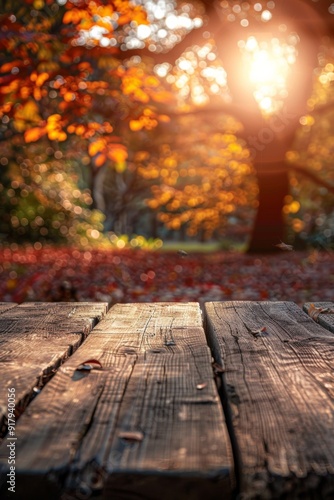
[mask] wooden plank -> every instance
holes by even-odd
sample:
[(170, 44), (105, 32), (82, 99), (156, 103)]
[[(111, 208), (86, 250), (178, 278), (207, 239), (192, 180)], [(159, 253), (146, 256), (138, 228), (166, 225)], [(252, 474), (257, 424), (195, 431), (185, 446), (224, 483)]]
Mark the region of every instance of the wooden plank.
[(216, 360), (223, 365), (223, 388), (236, 442), (241, 480), (241, 498), (274, 499), (297, 499), (333, 498), (334, 488), (334, 337), (308, 317), (301, 309), (291, 302), (245, 302), (214, 302), (205, 304), (206, 328), (209, 343), (212, 347)]
[(18, 305), (16, 303), (4, 302), (0, 302), (0, 314), (1, 314), (14, 307)]
[[(83, 488), (87, 494), (99, 498), (192, 499), (225, 497), (230, 499), (234, 484), (232, 453), (220, 401), (213, 378), (211, 353), (206, 343), (199, 305), (194, 303), (172, 304), (168, 303), (144, 304), (119, 304), (113, 307), (74, 354), (62, 365), (55, 376), (32, 402), (17, 424), (17, 485), (16, 498), (27, 498), (27, 492), (36, 500), (45, 498), (45, 490), (56, 498), (64, 488), (70, 497)], [(81, 372), (75, 369), (86, 360), (96, 358), (102, 365), (103, 369), (96, 368), (88, 372)], [(6, 471), (5, 448), (0, 445), (0, 464), (3, 478)]]
[(304, 311), (311, 315), (314, 320), (329, 331), (334, 333), (334, 302), (314, 302), (313, 305), (317, 310), (312, 309), (312, 303), (306, 303), (303, 307)]
[(0, 366), (1, 374), (0, 401), (0, 429), (3, 434), (6, 427), (7, 389), (11, 387), (15, 388), (17, 409), (16, 413), (18, 417), (35, 394), (34, 390), (40, 389), (53, 375), (62, 362), (76, 350), (97, 322), (105, 315), (107, 308), (106, 303), (57, 304), (51, 303), (28, 303), (4, 310), (0, 317)]

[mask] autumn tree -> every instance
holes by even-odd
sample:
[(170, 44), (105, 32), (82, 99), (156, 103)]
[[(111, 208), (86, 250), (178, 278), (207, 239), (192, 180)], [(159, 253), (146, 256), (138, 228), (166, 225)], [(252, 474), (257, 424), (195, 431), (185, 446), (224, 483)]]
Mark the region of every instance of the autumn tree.
[[(238, 134), (249, 154), (249, 161), (255, 170), (258, 187), (258, 208), (249, 247), (250, 251), (269, 251), (275, 248), (274, 244), (286, 237), (284, 212), (288, 211), (291, 176), (303, 176), (333, 193), (334, 189), (309, 160), (305, 162), (305, 154), (295, 154), (299, 130), (328, 111), (332, 105), (333, 50), (330, 45), (333, 32), (333, 8), (330, 2), (323, 1), (294, 0), (290, 2), (274, 2), (202, 1), (204, 25), (193, 30), (166, 53), (154, 54), (154, 59), (169, 71), (169, 81), (173, 81), (170, 68), (183, 68), (188, 75), (183, 79), (176, 80), (182, 93), (185, 86), (188, 93), (194, 68), (189, 54), (199, 52), (203, 46), (209, 42), (216, 52), (226, 72), (230, 99), (224, 99), (224, 93), (219, 88), (213, 106), (196, 96), (199, 107), (186, 110), (194, 115), (209, 113), (213, 124), (220, 113), (227, 113), (237, 118), (243, 126)], [(316, 89), (320, 81), (321, 89)]]
[(150, 147), (150, 154), (138, 154), (137, 172), (151, 185), (151, 196), (147, 196), (147, 205), (157, 213), (157, 218), (169, 229), (188, 236), (205, 240), (212, 237), (220, 239), (236, 226), (242, 231), (249, 232), (249, 226), (256, 197), (256, 185), (254, 179), (254, 173), (247, 159), (247, 152), (236, 139), (235, 130), (239, 126), (235, 121), (228, 118), (220, 122), (214, 133), (211, 125), (202, 123), (199, 129), (194, 128), (194, 117), (184, 116), (173, 120), (173, 127), (161, 134), (160, 144), (156, 139), (154, 150)]
[[(328, 111), (331, 99), (331, 80), (334, 73), (331, 60), (332, 8), (328, 1), (292, 0), (288, 2), (272, 2), (208, 1), (180, 2), (176, 13), (174, 2), (168, 1), (153, 6), (152, 2), (96, 1), (87, 3), (83, 0), (55, 2), (51, 0), (4, 1), (1, 28), (1, 95), (2, 137), (7, 140), (20, 133), (27, 143), (46, 139), (54, 145), (80, 144), (80, 152), (85, 148), (84, 162), (90, 165), (92, 174), (91, 192), (95, 192), (96, 175), (102, 165), (110, 164), (120, 174), (126, 167), (126, 161), (131, 161), (125, 139), (129, 131), (144, 135), (170, 116), (183, 114), (209, 116), (213, 126), (213, 143), (215, 139), (214, 125), (221, 113), (235, 117), (242, 125), (231, 141), (221, 138), (225, 145), (221, 150), (241, 147), (242, 161), (236, 161), (240, 171), (229, 169), (231, 177), (230, 196), (244, 204), (245, 197), (234, 194), (245, 189), (248, 181), (240, 178), (255, 171), (258, 188), (258, 208), (249, 250), (272, 250), (276, 242), (285, 237), (283, 210), (290, 191), (290, 177), (296, 173), (320, 184), (328, 190), (334, 189), (319, 173), (310, 159), (294, 153), (298, 131), (302, 125), (308, 127), (312, 116)], [(198, 173), (210, 182), (192, 183), (193, 189), (179, 189), (182, 183), (173, 186), (175, 199), (166, 200), (172, 213), (165, 222), (174, 226), (186, 221), (198, 229), (200, 219), (209, 230), (215, 224), (220, 224), (226, 211), (226, 186), (222, 190), (211, 169), (201, 164)], [(193, 55), (205, 53), (204, 59), (198, 62), (199, 74), (208, 81), (209, 101), (194, 73)], [(182, 102), (172, 108), (165, 105), (170, 95), (159, 81), (163, 76)], [(201, 200), (209, 183), (212, 196), (206, 214)], [(212, 162), (213, 150), (208, 141), (207, 151), (204, 146), (199, 154)], [(188, 205), (188, 214), (182, 219), (176, 206), (179, 202), (183, 213)], [(226, 171), (228, 163), (221, 154), (221, 172)], [(322, 85), (321, 91), (312, 95), (315, 82)], [(183, 70), (186, 77), (174, 77), (173, 72)], [(161, 201), (160, 186), (156, 185), (156, 199)], [(192, 97), (193, 105), (184, 105), (186, 96)], [(170, 186), (172, 177), (166, 175), (164, 183)], [(174, 181), (179, 173), (175, 166)], [(327, 85), (325, 97), (320, 96)]]
[[(120, 173), (125, 170), (128, 151), (124, 129), (136, 131), (154, 128), (160, 119), (167, 119), (155, 113), (152, 103), (161, 102), (170, 97), (164, 90), (156, 76), (145, 70), (136, 57), (120, 64), (118, 55), (124, 48), (124, 41), (128, 39), (136, 26), (147, 24), (146, 11), (140, 6), (119, 0), (87, 2), (83, 0), (57, 2), (53, 0), (28, 0), (24, 1), (4, 1), (1, 16), (0, 43), (0, 115), (1, 119), (0, 138), (2, 144), (3, 160), (2, 176), (11, 167), (11, 178), (16, 170), (10, 166), (21, 162), (13, 157), (15, 148), (11, 147), (10, 159), (6, 153), (5, 143), (20, 144), (20, 148), (39, 142), (46, 149), (52, 149), (56, 157), (62, 155), (63, 176), (70, 172), (65, 157), (74, 161), (81, 157), (82, 169), (91, 171), (89, 184), (93, 197), (96, 190), (96, 178), (100, 168), (105, 165)], [(19, 177), (14, 182), (23, 184)], [(31, 158), (31, 168), (36, 168)], [(93, 208), (98, 203), (93, 199)]]

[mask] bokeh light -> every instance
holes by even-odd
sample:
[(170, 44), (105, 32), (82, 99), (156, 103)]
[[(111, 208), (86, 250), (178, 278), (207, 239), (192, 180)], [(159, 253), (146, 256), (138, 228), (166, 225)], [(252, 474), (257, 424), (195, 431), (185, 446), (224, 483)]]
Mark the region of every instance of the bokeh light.
[(269, 40), (258, 40), (256, 36), (250, 36), (245, 40), (239, 40), (239, 47), (243, 55), (245, 65), (242, 71), (248, 76), (249, 82), (254, 86), (254, 96), (262, 111), (266, 114), (274, 113), (283, 107), (284, 99), (287, 95), (287, 81), (291, 66), (296, 62), (297, 52), (296, 45), (298, 42), (297, 34), (290, 37), (290, 43), (282, 42), (277, 38), (273, 38)]

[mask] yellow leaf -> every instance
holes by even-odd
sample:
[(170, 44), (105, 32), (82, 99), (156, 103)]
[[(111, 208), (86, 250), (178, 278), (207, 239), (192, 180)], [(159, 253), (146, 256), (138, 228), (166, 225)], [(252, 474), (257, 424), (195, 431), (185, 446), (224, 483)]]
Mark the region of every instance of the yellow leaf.
[(106, 133), (111, 133), (113, 130), (113, 128), (110, 123), (106, 122), (103, 122), (103, 126)]
[(33, 121), (38, 121), (41, 119), (39, 113), (39, 109), (37, 105), (33, 100), (28, 100), (24, 105), (20, 106), (15, 115), (17, 119)]
[(48, 138), (51, 140), (56, 140), (58, 139), (59, 131), (57, 130), (49, 130), (48, 133)]
[(94, 156), (98, 153), (104, 151), (104, 150), (106, 146), (105, 141), (102, 139), (98, 139), (98, 140), (91, 143), (90, 144), (88, 150), (90, 156)]
[(69, 10), (64, 14), (63, 19), (63, 23), (66, 24), (71, 24), (69, 23), (77, 24), (80, 22), (81, 18), (80, 12), (79, 9), (73, 8), (70, 10)]
[(60, 121), (61, 119), (61, 115), (59, 114), (52, 114), (54, 115), (50, 115), (48, 118), (48, 121)]
[(105, 163), (106, 159), (106, 155), (104, 154), (99, 154), (95, 160), (95, 165), (96, 167), (100, 167)]
[(52, 133), (53, 132), (61, 129), (61, 116), (58, 114), (53, 114), (55, 115), (50, 115), (47, 120), (47, 124), (46, 127), (47, 131)]
[(63, 97), (66, 102), (70, 102), (74, 100), (75, 100), (75, 93), (71, 92), (66, 92)]
[(76, 127), (76, 132), (74, 133), (79, 136), (84, 134), (85, 133), (85, 129), (84, 125), (81, 124)]
[(166, 91), (160, 91), (158, 92), (154, 92), (156, 93), (152, 94), (152, 99), (156, 102), (164, 103), (165, 102), (170, 102), (173, 98), (172, 94), (170, 92)]
[(155, 114), (150, 108), (145, 108), (143, 111), (143, 115), (147, 117), (151, 117), (156, 115)]
[(49, 74), (46, 72), (42, 72), (44, 73), (39, 74), (36, 80), (36, 85), (39, 87), (41, 87), (49, 77)]
[(147, 151), (138, 151), (135, 155), (135, 161), (139, 161), (138, 162), (144, 161), (148, 159), (150, 155), (149, 154)]
[(57, 140), (63, 142), (61, 141), (65, 141), (67, 138), (67, 134), (63, 131), (58, 131), (58, 136)]
[(125, 171), (126, 167), (126, 162), (118, 162), (120, 163), (116, 163), (115, 168), (115, 170), (119, 173), (121, 173)]
[(25, 143), (34, 142), (38, 140), (43, 136), (44, 136), (46, 132), (45, 127), (41, 128), (37, 127), (35, 127), (28, 129), (24, 134)]
[(143, 127), (143, 123), (141, 121), (137, 120), (130, 120), (129, 126), (132, 131), (138, 131), (142, 129)]
[(58, 71), (60, 66), (58, 62), (50, 60), (44, 60), (38, 64), (37, 68), (39, 72), (48, 72), (50, 75), (50, 73)]
[(41, 92), (39, 88), (34, 88), (33, 93), (33, 95), (36, 101), (37, 101), (41, 100), (42, 94), (41, 96)]
[(168, 115), (159, 115), (158, 117), (161, 122), (166, 123), (170, 122), (171, 119), (170, 118)]
[(76, 131), (76, 127), (72, 124), (67, 127), (67, 131), (71, 134), (75, 132)]
[(33, 6), (36, 10), (40, 10), (44, 7), (45, 3), (44, 0), (34, 0), (33, 5)]
[(128, 155), (126, 148), (123, 145), (120, 144), (116, 145), (112, 145), (108, 152), (108, 156), (109, 158), (117, 163), (121, 163), (123, 162), (127, 159)]
[(146, 85), (155, 87), (159, 86), (159, 81), (156, 77), (152, 76), (150, 76), (145, 79), (145, 83)]
[(15, 60), (16, 61), (9, 62), (2, 65), (1, 68), (0, 67), (2, 73), (6, 73), (11, 71), (14, 67), (20, 66), (22, 63), (21, 61)]
[(18, 119), (15, 119), (14, 121), (14, 125), (15, 129), (19, 132), (23, 132), (25, 130), (27, 126), (26, 121)]
[(4, 94), (8, 94), (12, 92), (14, 92), (18, 89), (20, 82), (18, 79), (17, 80), (13, 80), (9, 85), (1, 86), (0, 89), (0, 93)]

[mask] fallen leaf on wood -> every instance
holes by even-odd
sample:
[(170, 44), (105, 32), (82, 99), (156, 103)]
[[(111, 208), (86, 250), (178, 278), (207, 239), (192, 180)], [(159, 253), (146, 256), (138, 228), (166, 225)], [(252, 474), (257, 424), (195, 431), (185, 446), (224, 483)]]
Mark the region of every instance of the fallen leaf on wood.
[(118, 435), (120, 438), (131, 441), (141, 441), (144, 439), (144, 435), (143, 432), (139, 431), (120, 431)]
[(207, 385), (207, 383), (200, 383), (202, 384), (197, 384), (196, 388), (198, 389), (196, 390), (201, 390), (205, 388)]
[(319, 307), (317, 307), (312, 303), (309, 308), (308, 313), (311, 318), (315, 321), (317, 321), (320, 314), (324, 313), (328, 314), (332, 314), (334, 313), (334, 309)]
[(275, 245), (277, 247), (281, 249), (282, 250), (287, 251), (291, 251), (293, 250), (293, 246), (288, 244), (286, 244), (283, 242), (280, 243)]
[(211, 365), (213, 366), (214, 374), (217, 375), (219, 373), (224, 373), (225, 371), (224, 369), (219, 363), (215, 362)]
[(166, 346), (171, 346), (176, 345), (175, 341), (173, 340), (167, 340), (165, 343)]
[(263, 336), (262, 335), (263, 333), (267, 333), (266, 327), (265, 326), (257, 330), (249, 330), (251, 334), (255, 337)]
[[(78, 371), (89, 371), (93, 369), (94, 368), (98, 368), (103, 369), (102, 365), (98, 360), (94, 359), (90, 359), (88, 360), (87, 360), (81, 364), (75, 369)], [(93, 366), (96, 365), (98, 366)]]

